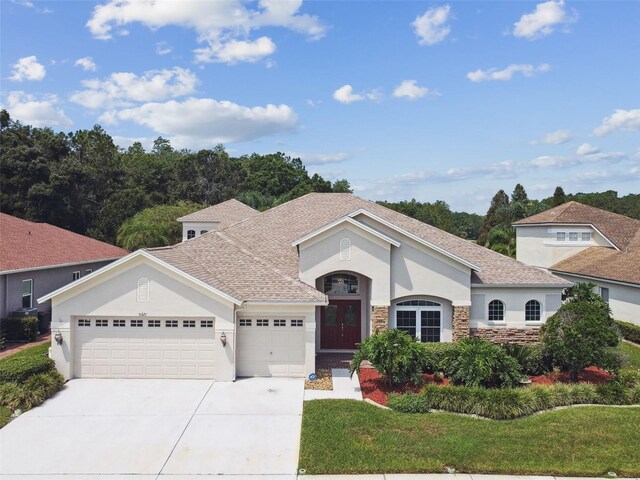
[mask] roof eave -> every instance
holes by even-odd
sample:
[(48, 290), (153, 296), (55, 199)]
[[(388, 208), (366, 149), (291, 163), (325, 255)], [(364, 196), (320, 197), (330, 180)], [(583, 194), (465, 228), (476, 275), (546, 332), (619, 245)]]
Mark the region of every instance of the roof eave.
[(402, 245), (398, 241), (364, 224), (355, 220), (350, 216), (343, 216), (293, 241), (291, 245), (295, 247), (317, 236), (322, 234), (343, 223), (347, 223), (361, 229), (382, 240), (396, 247)]
[(117, 260), (127, 255), (128, 254), (122, 254), (124, 255), (113, 257), (101, 258), (60, 264), (56, 264), (41, 266), (20, 268), (22, 269), (4, 270), (0, 271), (0, 275), (4, 275), (27, 272), (30, 271), (35, 271), (66, 267), (83, 265), (91, 263), (108, 262)]
[(557, 274), (561, 274), (584, 278), (589, 280), (602, 281), (629, 286), (637, 288), (640, 288), (640, 283), (636, 283), (619, 280), (598, 276), (594, 276), (581, 273), (574, 272), (561, 270), (550, 268), (550, 270)]

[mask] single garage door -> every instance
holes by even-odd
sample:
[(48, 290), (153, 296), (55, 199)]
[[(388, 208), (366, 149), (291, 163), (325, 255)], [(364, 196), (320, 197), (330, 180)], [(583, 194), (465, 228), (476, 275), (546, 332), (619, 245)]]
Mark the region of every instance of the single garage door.
[(214, 319), (190, 318), (127, 318), (83, 317), (75, 319), (75, 377), (86, 378), (171, 378), (212, 379), (214, 372)]
[(305, 353), (305, 331), (303, 319), (263, 317), (258, 316), (251, 318), (238, 319), (236, 365), (236, 374), (240, 377), (247, 376), (304, 377)]

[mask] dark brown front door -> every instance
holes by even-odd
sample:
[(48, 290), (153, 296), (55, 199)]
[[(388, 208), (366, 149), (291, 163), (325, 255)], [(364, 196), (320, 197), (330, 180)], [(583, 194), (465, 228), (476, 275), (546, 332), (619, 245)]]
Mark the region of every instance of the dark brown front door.
[(355, 349), (357, 344), (361, 339), (361, 300), (330, 300), (329, 305), (322, 308), (321, 315), (321, 349)]

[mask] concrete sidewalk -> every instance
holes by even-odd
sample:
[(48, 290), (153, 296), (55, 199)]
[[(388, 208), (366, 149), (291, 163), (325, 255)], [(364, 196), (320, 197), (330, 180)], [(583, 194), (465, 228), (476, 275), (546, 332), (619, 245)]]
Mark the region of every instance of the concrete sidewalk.
[(363, 400), (360, 387), (359, 379), (356, 373), (351, 377), (348, 369), (334, 368), (332, 371), (333, 390), (305, 390), (304, 395), (304, 400), (333, 399), (344, 399)]

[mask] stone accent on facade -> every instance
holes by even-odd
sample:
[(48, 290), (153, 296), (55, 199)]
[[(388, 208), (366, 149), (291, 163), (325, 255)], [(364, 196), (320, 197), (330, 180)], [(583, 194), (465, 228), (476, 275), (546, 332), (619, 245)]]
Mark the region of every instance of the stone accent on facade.
[(523, 345), (537, 343), (539, 339), (539, 328), (471, 328), (471, 337), (476, 337), (483, 338), (497, 344), (502, 344), (506, 343)]
[(381, 306), (376, 305), (372, 306), (371, 321), (371, 325), (372, 333), (376, 333), (382, 331), (388, 330), (389, 326), (389, 306)]
[(453, 325), (452, 340), (455, 341), (465, 338), (469, 337), (470, 327), (470, 306), (454, 305), (453, 308)]

